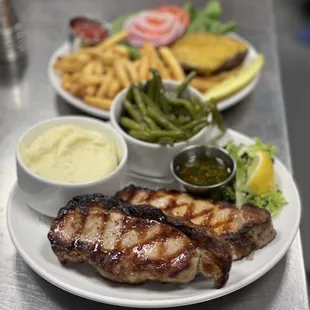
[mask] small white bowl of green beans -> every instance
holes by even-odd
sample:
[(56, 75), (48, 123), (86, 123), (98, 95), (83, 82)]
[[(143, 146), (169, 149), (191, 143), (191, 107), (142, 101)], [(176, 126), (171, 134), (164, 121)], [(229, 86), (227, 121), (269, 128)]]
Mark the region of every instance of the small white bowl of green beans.
[(188, 85), (194, 74), (189, 74), (183, 83), (169, 80), (162, 80), (156, 70), (151, 70), (153, 75), (152, 79), (143, 84), (137, 84), (125, 89), (118, 94), (114, 100), (111, 110), (111, 123), (127, 141), (129, 155), (128, 162), (128, 168), (132, 173), (147, 177), (155, 178), (172, 179), (170, 165), (176, 154), (189, 145), (197, 145), (206, 144), (209, 140), (212, 130), (215, 126), (222, 127), (222, 121), (221, 116), (217, 110), (215, 103), (205, 102), (202, 94)]

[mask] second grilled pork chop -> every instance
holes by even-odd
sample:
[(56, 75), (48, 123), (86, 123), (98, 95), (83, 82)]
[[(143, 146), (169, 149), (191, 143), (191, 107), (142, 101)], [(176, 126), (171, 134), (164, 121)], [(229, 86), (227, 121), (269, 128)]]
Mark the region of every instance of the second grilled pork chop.
[(142, 204), (146, 204), (160, 209), (166, 214), (180, 217), (193, 223), (200, 226), (212, 228), (218, 235), (230, 243), (232, 250), (234, 261), (247, 256), (255, 250), (263, 247), (272, 241), (276, 237), (276, 232), (273, 226), (271, 217), (268, 211), (249, 204), (244, 205), (239, 209), (229, 203), (213, 201), (201, 198), (195, 198), (185, 193), (174, 191), (162, 190), (154, 191), (130, 185), (117, 193), (116, 196), (121, 200), (135, 205)]
[(206, 277), (213, 277), (216, 289), (224, 286), (227, 282), (232, 261), (231, 251), (229, 245), (212, 232), (188, 222), (184, 222), (179, 219), (165, 215), (161, 210), (147, 206), (130, 206), (116, 199), (98, 194), (76, 197), (70, 201), (66, 207), (62, 208), (52, 223), (48, 236), (53, 250), (61, 263), (70, 262), (76, 263), (88, 262), (104, 277), (113, 281), (123, 283), (142, 283), (148, 280), (155, 280), (170, 283), (186, 283), (194, 279), (197, 273), (201, 273)]

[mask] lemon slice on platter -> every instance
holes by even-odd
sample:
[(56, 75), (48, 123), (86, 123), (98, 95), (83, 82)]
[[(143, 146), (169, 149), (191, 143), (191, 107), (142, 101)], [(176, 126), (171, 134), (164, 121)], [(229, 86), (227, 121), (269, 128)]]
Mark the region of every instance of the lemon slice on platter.
[(264, 57), (261, 53), (258, 57), (249, 64), (241, 68), (235, 75), (231, 76), (204, 93), (205, 100), (215, 99), (216, 100), (221, 100), (230, 96), (237, 92), (243, 88), (251, 82), (261, 70), (264, 64)]
[(266, 193), (270, 187), (274, 186), (275, 182), (273, 163), (272, 160), (268, 154), (262, 151), (258, 151), (255, 155), (253, 159), (253, 163), (251, 165), (248, 170), (248, 174), (249, 178), (246, 186), (249, 193), (256, 195), (260, 195)]

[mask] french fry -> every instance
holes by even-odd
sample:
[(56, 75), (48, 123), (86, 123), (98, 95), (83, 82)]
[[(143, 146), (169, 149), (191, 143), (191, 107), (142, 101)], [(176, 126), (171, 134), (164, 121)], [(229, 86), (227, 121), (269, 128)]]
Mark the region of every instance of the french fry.
[(75, 58), (77, 60), (81, 62), (86, 63), (91, 60), (91, 55), (88, 54), (81, 51), (76, 52), (75, 54), (71, 54), (71, 56)]
[(128, 48), (126, 46), (122, 45), (115, 45), (112, 49), (113, 52), (119, 56), (123, 58), (129, 59), (130, 58), (130, 54)]
[(140, 76), (140, 71), (141, 61), (139, 58), (137, 61), (136, 59), (133, 63), (132, 61), (132, 65), (137, 75), (137, 82), (140, 82), (141, 81)]
[(73, 82), (79, 82), (80, 77), (81, 73), (80, 72), (76, 72), (71, 75), (70, 76), (70, 80)]
[(129, 31), (125, 30), (122, 31), (117, 33), (108, 38), (101, 43), (95, 48), (98, 48), (100, 50), (105, 50), (119, 43), (128, 37), (129, 33)]
[(61, 87), (68, 91), (70, 91), (71, 86), (71, 82), (67, 80), (63, 79), (61, 83)]
[(103, 75), (99, 76), (100, 75), (95, 75), (85, 74), (85, 73), (81, 75), (80, 79), (80, 83), (86, 85), (98, 85), (102, 83), (104, 79), (104, 77)]
[(180, 81), (184, 80), (185, 76), (184, 72), (180, 64), (174, 56), (171, 51), (168, 47), (160, 47), (159, 50), (159, 52), (168, 68), (170, 68), (172, 74), (172, 78), (176, 80)]
[(120, 56), (114, 54), (110, 51), (103, 52), (99, 51), (95, 51), (94, 54), (97, 58), (98, 57), (104, 66), (113, 66), (115, 62), (116, 61), (122, 58), (118, 57)]
[(97, 87), (93, 85), (90, 85), (86, 87), (84, 91), (84, 95), (89, 96), (94, 96), (96, 92), (97, 88)]
[(101, 75), (104, 74), (104, 64), (99, 60), (97, 60), (94, 65), (93, 72), (93, 74), (97, 75)]
[(156, 49), (154, 47), (151, 43), (146, 43), (142, 49), (142, 54), (148, 58), (150, 65), (149, 63), (150, 68), (154, 68), (158, 70), (163, 79), (170, 79), (171, 77), (163, 62), (157, 53)]
[(137, 72), (133, 62), (127, 61), (125, 61), (123, 62), (126, 70), (129, 76), (131, 82), (134, 83), (138, 82), (138, 72)]
[(68, 90), (69, 90), (72, 95), (79, 97), (83, 94), (84, 88), (85, 87), (81, 84), (73, 83), (71, 84), (70, 85), (70, 86)]
[(63, 58), (62, 59), (58, 61), (54, 64), (54, 68), (62, 72), (63, 73), (72, 73), (78, 71), (82, 70), (81, 69), (84, 65), (83, 63), (70, 60)]
[(120, 82), (118, 80), (114, 79), (110, 85), (110, 88), (109, 86), (107, 97), (111, 99), (114, 98), (121, 88)]
[(149, 60), (149, 64), (150, 68), (158, 69), (157, 68), (157, 63), (158, 65), (157, 58), (157, 53), (152, 43), (146, 42), (148, 43), (145, 43), (142, 49), (142, 55), (147, 57)]
[(96, 96), (99, 97), (105, 97), (112, 81), (114, 77), (114, 73), (113, 70), (109, 70), (111, 71), (106, 75), (101, 83), (101, 84), (97, 91)]
[(168, 69), (165, 66), (163, 62), (159, 56), (158, 58), (158, 70), (160, 74), (163, 79), (171, 79), (171, 76)]
[(106, 99), (90, 96), (86, 96), (83, 98), (86, 103), (94, 107), (106, 110), (110, 110), (110, 108), (112, 104), (112, 100)]
[(93, 60), (89, 62), (83, 67), (84, 68), (80, 71), (82, 71), (82, 73), (90, 75), (91, 74), (94, 72), (96, 64), (96, 61)]
[(148, 79), (149, 73), (149, 61), (147, 57), (145, 56), (143, 56), (140, 63), (139, 74), (139, 79), (140, 81), (144, 81)]
[(122, 60), (115, 62), (114, 66), (116, 75), (120, 81), (122, 87), (124, 88), (128, 87), (131, 83), (130, 82), (129, 76), (128, 74), (123, 60)]

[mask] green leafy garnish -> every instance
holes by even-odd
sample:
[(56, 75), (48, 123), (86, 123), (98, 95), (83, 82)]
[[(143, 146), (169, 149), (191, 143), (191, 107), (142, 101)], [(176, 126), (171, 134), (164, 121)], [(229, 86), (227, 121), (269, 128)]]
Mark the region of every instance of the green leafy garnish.
[(129, 51), (131, 60), (134, 60), (140, 58), (140, 53), (139, 49), (135, 47), (128, 44), (125, 44), (127, 47)]
[(258, 151), (262, 151), (266, 153), (271, 157), (275, 156), (277, 152), (277, 148), (271, 143), (263, 143), (260, 139), (256, 138), (254, 138), (254, 144), (250, 145), (246, 147), (246, 152), (251, 156), (255, 155)]
[(193, 22), (193, 21), (196, 17), (198, 13), (197, 9), (194, 7), (192, 3), (187, 3), (182, 7), (188, 12), (190, 20), (190, 23)]
[(221, 7), (220, 2), (215, 0), (216, 1), (211, 1), (206, 5), (205, 12), (206, 17), (216, 20), (219, 19), (222, 13), (222, 11)]
[(183, 7), (189, 12), (191, 22), (187, 30), (188, 33), (210, 32), (216, 34), (224, 34), (228, 32), (234, 31), (236, 28), (236, 21), (231, 21), (223, 24), (220, 20), (222, 13), (220, 2), (216, 0), (207, 3), (205, 7), (202, 11), (197, 11), (191, 4), (187, 4)]
[(253, 204), (261, 208), (265, 208), (270, 212), (272, 216), (276, 215), (286, 203), (283, 193), (275, 186), (271, 188), (265, 193), (261, 195), (254, 195), (247, 192), (246, 187), (248, 180), (248, 171), (253, 161), (254, 156), (257, 152), (262, 151), (266, 153), (271, 157), (275, 155), (277, 151), (276, 147), (270, 143), (264, 143), (259, 139), (255, 137), (253, 145), (236, 144), (232, 141), (228, 142), (225, 148), (228, 153), (233, 157), (236, 163), (237, 167), (235, 182), (233, 184), (222, 187), (218, 192), (212, 193), (211, 198), (218, 200), (224, 200), (236, 204), (236, 206), (240, 208), (243, 204), (248, 203)]
[(123, 27), (126, 20), (130, 17), (131, 17), (138, 14), (136, 13), (131, 13), (133, 12), (126, 14), (115, 19), (111, 24), (111, 33), (112, 35), (117, 33), (123, 30)]
[(262, 208), (266, 208), (271, 214), (273, 216), (277, 215), (283, 206), (287, 203), (284, 198), (282, 193), (276, 186), (272, 188), (270, 188), (268, 192), (264, 194), (256, 196), (251, 195), (247, 193), (244, 197), (244, 202), (246, 203), (250, 203), (258, 206)]

